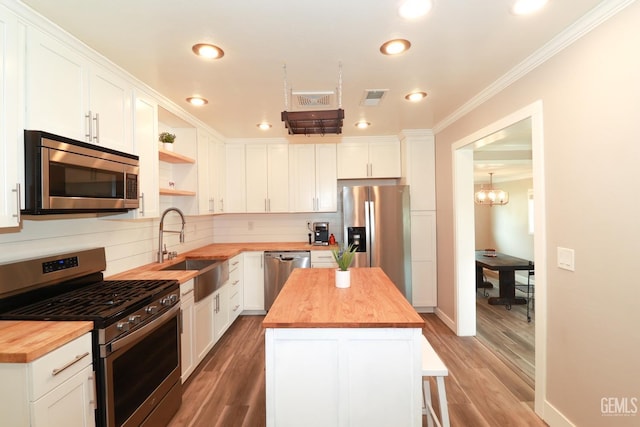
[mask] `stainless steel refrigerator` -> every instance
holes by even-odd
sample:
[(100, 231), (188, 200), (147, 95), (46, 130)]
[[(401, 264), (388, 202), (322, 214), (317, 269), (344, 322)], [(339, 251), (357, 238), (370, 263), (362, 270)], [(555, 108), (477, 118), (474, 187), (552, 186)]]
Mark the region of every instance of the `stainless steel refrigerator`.
[(409, 187), (405, 185), (392, 186), (365, 186), (343, 187), (342, 191), (344, 238), (347, 244), (357, 245), (357, 252), (352, 267), (380, 267), (394, 283), (410, 303), (412, 298), (411, 277), (410, 230), (410, 210)]

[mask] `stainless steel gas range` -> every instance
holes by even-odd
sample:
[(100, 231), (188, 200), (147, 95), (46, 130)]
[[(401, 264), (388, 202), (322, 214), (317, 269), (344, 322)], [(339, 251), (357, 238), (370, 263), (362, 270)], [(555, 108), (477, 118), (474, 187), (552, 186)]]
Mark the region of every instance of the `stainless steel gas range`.
[(0, 266), (0, 320), (39, 320), (62, 321), (85, 320), (93, 321), (93, 363), (96, 374), (96, 392), (97, 396), (96, 425), (105, 427), (126, 426), (161, 426), (167, 424), (181, 404), (182, 392), (180, 377), (180, 324), (179, 283), (174, 280), (134, 280), (104, 281), (102, 272), (106, 267), (104, 247), (20, 261)]

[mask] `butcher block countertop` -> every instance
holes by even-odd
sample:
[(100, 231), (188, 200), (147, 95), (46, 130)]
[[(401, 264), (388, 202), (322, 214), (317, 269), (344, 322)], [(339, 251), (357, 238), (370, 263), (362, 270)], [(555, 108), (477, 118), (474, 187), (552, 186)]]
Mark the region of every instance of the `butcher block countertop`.
[(305, 242), (263, 242), (261, 243), (224, 243), (212, 244), (180, 254), (177, 258), (170, 260), (166, 260), (161, 264), (156, 262), (145, 265), (107, 277), (107, 280), (153, 280), (174, 279), (182, 283), (186, 282), (197, 275), (197, 270), (174, 271), (161, 269), (173, 264), (180, 262), (186, 259), (229, 259), (243, 252), (252, 251), (284, 251), (329, 250), (337, 248), (337, 246), (329, 246), (311, 245)]
[(28, 363), (54, 350), (92, 330), (94, 322), (86, 321), (66, 321), (62, 322), (38, 321), (0, 321), (0, 363)]
[(351, 287), (344, 288), (335, 288), (335, 269), (310, 268), (310, 269), (295, 269), (292, 273), (263, 321), (263, 328), (422, 328), (425, 322), (380, 268), (351, 268)]

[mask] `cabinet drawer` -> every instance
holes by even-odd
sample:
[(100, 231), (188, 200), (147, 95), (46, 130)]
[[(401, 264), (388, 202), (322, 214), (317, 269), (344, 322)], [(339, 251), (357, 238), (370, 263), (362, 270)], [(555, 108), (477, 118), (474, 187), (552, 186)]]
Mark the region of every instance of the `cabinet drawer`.
[(240, 313), (241, 309), (240, 300), (240, 292), (234, 292), (232, 289), (232, 294), (230, 298), (230, 306), (229, 310), (230, 310), (229, 314), (230, 318), (234, 320)]
[(32, 394), (32, 399), (36, 400), (87, 367), (92, 364), (91, 333), (87, 333), (57, 349), (36, 360), (30, 364), (30, 374), (32, 378), (33, 389)]
[(181, 299), (184, 298), (188, 297), (189, 295), (193, 295), (194, 285), (194, 281), (195, 280), (191, 279), (186, 282), (180, 285), (180, 289)]
[(331, 251), (326, 251), (311, 251), (311, 264), (312, 268), (337, 268), (337, 264), (335, 260)]

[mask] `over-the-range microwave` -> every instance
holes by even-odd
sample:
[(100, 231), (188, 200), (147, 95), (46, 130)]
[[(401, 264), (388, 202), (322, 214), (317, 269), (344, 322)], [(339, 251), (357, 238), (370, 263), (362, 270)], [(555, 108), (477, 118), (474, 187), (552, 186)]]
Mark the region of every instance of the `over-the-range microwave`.
[(72, 213), (121, 212), (139, 207), (138, 188), (139, 162), (138, 156), (78, 141), (41, 131), (24, 130), (25, 163), (25, 207), (21, 213), (34, 215)]

